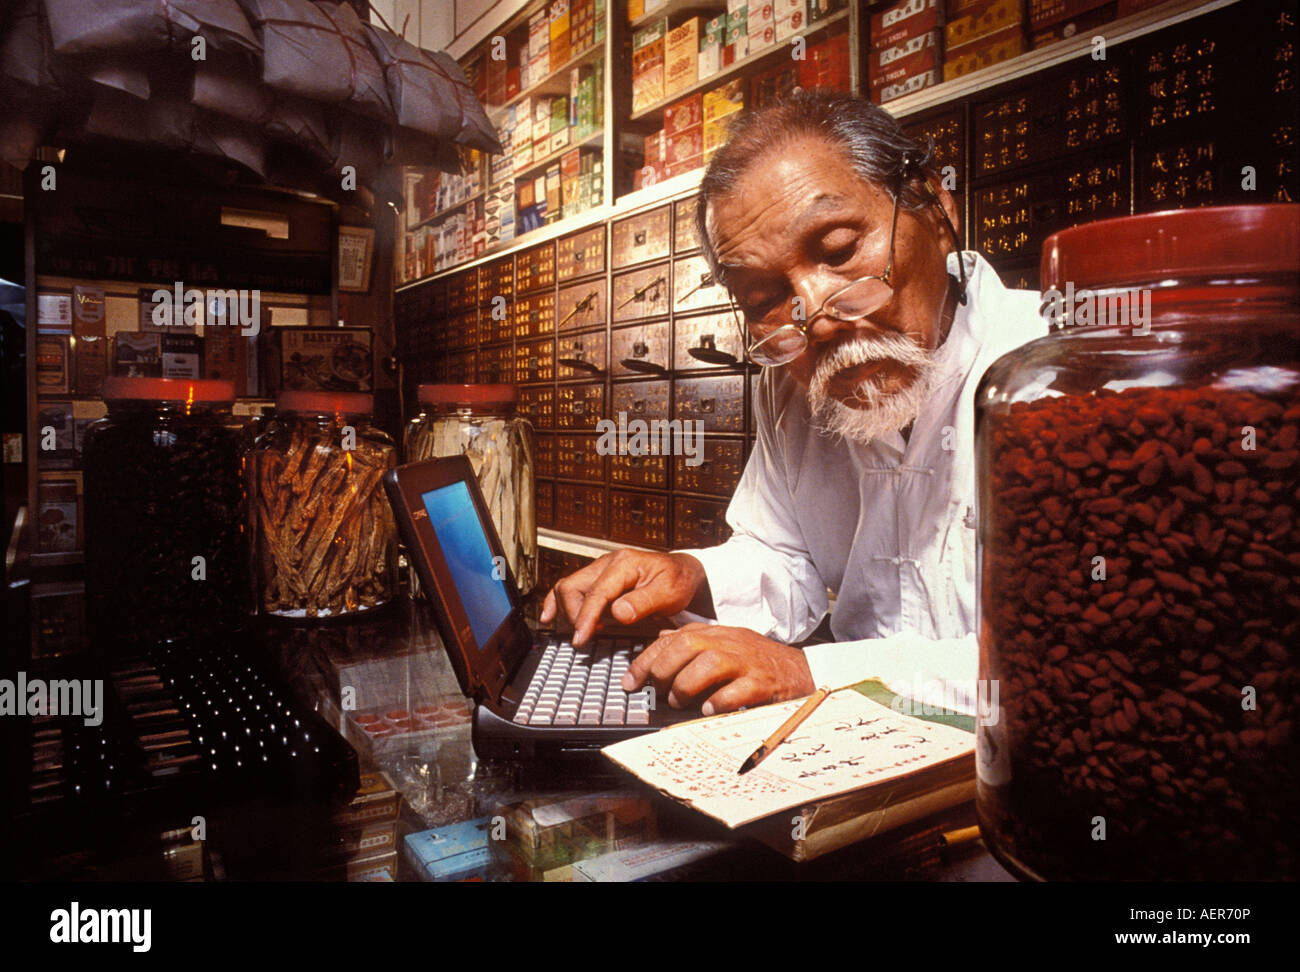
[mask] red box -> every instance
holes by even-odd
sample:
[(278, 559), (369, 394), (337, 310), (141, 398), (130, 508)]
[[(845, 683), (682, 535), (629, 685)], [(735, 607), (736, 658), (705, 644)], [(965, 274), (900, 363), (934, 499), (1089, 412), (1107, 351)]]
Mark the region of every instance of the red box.
[(848, 34), (839, 34), (808, 50), (807, 56), (800, 66), (800, 85), (806, 89), (821, 89), (848, 92), (851, 84), (849, 62)]
[(644, 138), (644, 158), (646, 164), (662, 163), (665, 159), (665, 132), (661, 129)]
[(943, 26), (945, 20), (943, 4), (938, 0), (903, 0), (871, 15), (870, 29), (871, 47), (875, 50), (891, 47), (917, 36)]
[[(939, 56), (939, 31), (913, 38), (894, 48), (873, 54), (869, 84), (873, 92), (890, 85), (896, 85), (908, 79), (939, 68), (942, 62)], [(882, 58), (885, 63), (878, 63)]]
[(703, 165), (702, 155), (686, 159), (677, 163), (669, 164), (666, 170), (666, 178), (671, 178), (678, 175), (701, 168)]
[(703, 130), (701, 125), (670, 136), (666, 136), (665, 160), (671, 173), (674, 166), (694, 157), (702, 155), (703, 151)]
[(1075, 19), (1112, 1), (1110, 0), (1028, 0), (1028, 24), (1033, 31), (1056, 23)]
[(702, 93), (697, 93), (665, 107), (664, 112), (664, 134), (668, 137), (701, 125), (703, 120), (702, 113)]
[(519, 94), (520, 88), (520, 71), (518, 67), (511, 67), (506, 73), (505, 96), (504, 100), (508, 100)]

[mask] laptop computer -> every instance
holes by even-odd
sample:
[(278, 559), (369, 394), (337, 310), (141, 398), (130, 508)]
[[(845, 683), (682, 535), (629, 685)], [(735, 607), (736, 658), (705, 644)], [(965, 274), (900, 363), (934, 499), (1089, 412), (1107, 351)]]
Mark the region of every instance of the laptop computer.
[(657, 706), (649, 686), (630, 694), (621, 689), (621, 679), (631, 661), (654, 636), (616, 628), (576, 649), (563, 634), (531, 631), (524, 618), (522, 601), (469, 461), (461, 455), (404, 465), (386, 474), (384, 484), (410, 557), (432, 605), (439, 632), (464, 694), (476, 702), (472, 728), (473, 746), (479, 757), (522, 759), (590, 758), (605, 745), (698, 716), (697, 712)]

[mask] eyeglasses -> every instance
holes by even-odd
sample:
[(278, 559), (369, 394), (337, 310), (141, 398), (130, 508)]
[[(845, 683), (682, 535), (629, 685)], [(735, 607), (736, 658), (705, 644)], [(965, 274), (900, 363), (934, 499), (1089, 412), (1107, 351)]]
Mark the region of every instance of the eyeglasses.
[[(895, 182), (887, 265), (881, 274), (860, 277), (827, 297), (816, 311), (801, 322), (789, 321), (774, 325), (762, 322), (750, 325), (750, 333), (746, 333), (733, 299), (731, 306), (734, 320), (741, 332), (742, 342), (748, 342), (752, 334), (761, 334), (746, 347), (749, 359), (762, 367), (776, 367), (790, 363), (802, 355), (809, 345), (808, 328), (820, 314), (837, 321), (848, 322), (864, 319), (888, 303), (893, 297), (892, 276), (899, 203), (904, 180), (917, 164), (916, 158), (908, 152), (904, 157)], [(964, 261), (960, 258), (960, 243), (956, 231), (932, 186), (925, 180), (926, 187), (934, 198), (958, 248), (958, 261), (961, 275), (959, 301), (964, 304), (966, 284)]]

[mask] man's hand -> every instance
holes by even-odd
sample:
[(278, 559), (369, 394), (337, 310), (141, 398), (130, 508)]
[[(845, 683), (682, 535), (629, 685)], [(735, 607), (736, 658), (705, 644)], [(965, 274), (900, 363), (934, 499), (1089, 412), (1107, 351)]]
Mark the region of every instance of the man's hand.
[(650, 680), (658, 693), (666, 689), (669, 706), (682, 709), (712, 689), (701, 709), (705, 715), (805, 696), (817, 690), (803, 651), (766, 639), (750, 629), (693, 623), (672, 631), (665, 631), (632, 662), (622, 682), (623, 691), (633, 691)]
[(561, 610), (574, 627), (573, 645), (581, 646), (591, 637), (606, 606), (616, 621), (626, 625), (655, 614), (671, 615), (687, 608), (705, 581), (705, 572), (700, 562), (690, 555), (677, 553), (665, 554), (623, 549), (601, 557), (585, 567), (560, 580), (546, 596), (540, 617), (542, 624), (552, 623)]

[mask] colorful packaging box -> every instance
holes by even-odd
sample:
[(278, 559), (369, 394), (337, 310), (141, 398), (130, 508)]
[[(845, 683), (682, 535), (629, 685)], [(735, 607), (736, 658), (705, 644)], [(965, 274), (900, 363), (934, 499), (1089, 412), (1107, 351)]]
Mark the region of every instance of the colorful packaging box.
[(489, 841), (493, 824), (491, 816), (408, 834), (404, 839), (406, 859), (412, 870), (421, 880), (434, 882), (457, 881), (486, 878), (490, 861)]
[(668, 23), (665, 19), (657, 21), (634, 34), (632, 60), (632, 108), (635, 113), (664, 98), (664, 46)]
[(746, 106), (745, 94), (746, 82), (740, 78), (735, 78), (703, 93), (702, 104), (704, 123), (718, 119), (737, 111), (742, 111)]
[(671, 97), (694, 86), (698, 80), (699, 34), (699, 17), (692, 17), (667, 32), (665, 40), (664, 97)]
[(895, 84), (887, 84), (878, 90), (879, 103), (885, 103), (917, 92), (940, 83), (943, 74), (939, 68), (913, 76)]
[(873, 91), (939, 67), (941, 63), (939, 50), (942, 42), (942, 32), (937, 29), (917, 36), (892, 47), (876, 50), (871, 54), (869, 83)]
[(1024, 20), (1023, 0), (986, 0), (972, 7), (963, 7), (960, 16), (952, 16), (953, 10), (949, 10), (950, 15), (945, 30), (945, 50), (949, 55), (963, 47), (986, 37), (1013, 27), (1023, 28)]
[(707, 21), (700, 39), (697, 72), (699, 80), (703, 81), (720, 71), (722, 66), (722, 51), (726, 34), (726, 15), (722, 14)]
[(945, 22), (945, 8), (941, 0), (904, 0), (871, 14), (871, 42), (873, 49), (881, 49), (895, 46), (914, 37), (942, 27)]
[(851, 88), (848, 35), (841, 33), (809, 48), (805, 59), (800, 66), (800, 85), (806, 89), (819, 89), (844, 92), (849, 92)]
[(950, 54), (945, 61), (943, 70), (944, 80), (952, 80), (1005, 61), (1026, 51), (1026, 43), (1021, 29), (1017, 26), (984, 38), (978, 43), (964, 46), (954, 55)]
[(556, 72), (571, 58), (570, 20), (570, 0), (553, 0), (549, 8), (549, 72)]
[(753, 0), (747, 8), (748, 53), (753, 55), (776, 43), (775, 9), (772, 0)]
[(775, 0), (775, 39), (777, 43), (783, 43), (804, 31), (808, 25), (807, 0)]

